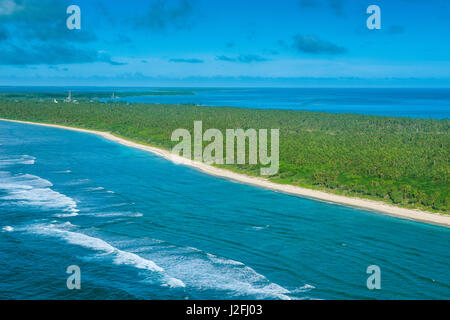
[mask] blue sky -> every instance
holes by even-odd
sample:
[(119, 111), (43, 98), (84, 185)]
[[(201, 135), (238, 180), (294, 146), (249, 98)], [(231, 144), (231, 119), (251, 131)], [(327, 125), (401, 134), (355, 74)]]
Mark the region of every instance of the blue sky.
[[(191, 86), (203, 85), (218, 86), (391, 86), (450, 86), (450, 1), (442, 0), (186, 0), (0, 0), (0, 85)], [(66, 7), (75, 3), (81, 8), (82, 30), (67, 30), (66, 25)], [(368, 30), (366, 26), (366, 7), (376, 3), (381, 9), (381, 30)]]

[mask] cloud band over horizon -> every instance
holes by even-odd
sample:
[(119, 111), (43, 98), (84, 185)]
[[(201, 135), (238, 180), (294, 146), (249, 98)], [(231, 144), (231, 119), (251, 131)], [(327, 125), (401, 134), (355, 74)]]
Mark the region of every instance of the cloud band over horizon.
[[(367, 1), (357, 0), (352, 2), (333, 0), (286, 0), (281, 3), (268, 0), (259, 1), (257, 7), (252, 1), (162, 0), (137, 1), (133, 2), (92, 0), (0, 0), (0, 78), (3, 83), (28, 69), (23, 81), (34, 82), (45, 79), (81, 79), (103, 78), (118, 79), (125, 74), (137, 81), (140, 73), (145, 79), (170, 78), (185, 79), (203, 77), (212, 79), (250, 77), (265, 79), (286, 78), (297, 79), (307, 77), (329, 79), (347, 77), (370, 79), (405, 78), (441, 79), (447, 85), (450, 72), (450, 44), (444, 40), (450, 19), (450, 3), (438, 0), (431, 1), (419, 0), (413, 2), (380, 0), (383, 25), (382, 30), (370, 31), (365, 27)], [(82, 13), (82, 30), (68, 30), (65, 25), (67, 16), (66, 7), (73, 2), (80, 6)]]

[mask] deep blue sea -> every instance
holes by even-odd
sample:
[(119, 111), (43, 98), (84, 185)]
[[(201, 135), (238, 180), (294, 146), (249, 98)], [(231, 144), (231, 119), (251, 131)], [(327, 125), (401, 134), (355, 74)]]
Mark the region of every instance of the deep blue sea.
[(374, 89), (320, 88), (255, 88), (233, 89), (197, 89), (193, 88), (194, 95), (175, 95), (130, 97), (118, 99), (129, 102), (160, 103), (187, 103), (206, 106), (258, 108), (259, 109), (301, 110), (338, 113), (354, 113), (358, 114), (441, 119), (450, 117), (450, 89)]
[[(450, 299), (450, 229), (391, 217), (376, 213), (287, 195), (232, 182), (209, 176), (190, 168), (174, 164), (149, 153), (122, 146), (93, 135), (52, 128), (0, 122), (0, 299), (340, 299)], [(368, 265), (378, 265), (381, 270), (381, 290), (369, 290), (366, 285)], [(66, 268), (75, 264), (81, 268), (81, 290), (68, 290)]]

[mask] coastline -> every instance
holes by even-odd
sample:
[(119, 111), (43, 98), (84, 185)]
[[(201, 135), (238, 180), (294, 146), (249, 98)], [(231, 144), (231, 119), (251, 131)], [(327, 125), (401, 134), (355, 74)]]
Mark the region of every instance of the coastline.
[(253, 177), (233, 172), (225, 169), (217, 168), (207, 164), (187, 159), (174, 154), (169, 151), (141, 144), (124, 139), (107, 132), (98, 131), (73, 127), (59, 125), (16, 120), (4, 119), (0, 118), (0, 121), (12, 122), (50, 127), (92, 134), (99, 136), (122, 145), (150, 152), (175, 163), (180, 164), (194, 168), (204, 173), (236, 182), (254, 186), (266, 189), (291, 195), (309, 198), (315, 200), (328, 202), (377, 212), (400, 218), (412, 220), (420, 222), (450, 227), (450, 215), (442, 215), (415, 209), (410, 209), (398, 207), (374, 200), (343, 196), (316, 190), (309, 189), (291, 185), (278, 184), (263, 178)]

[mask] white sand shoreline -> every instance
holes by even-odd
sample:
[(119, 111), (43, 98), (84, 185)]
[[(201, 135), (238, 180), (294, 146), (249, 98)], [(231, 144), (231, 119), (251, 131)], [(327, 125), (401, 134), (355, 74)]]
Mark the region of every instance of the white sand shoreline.
[(217, 168), (207, 164), (190, 160), (174, 154), (169, 151), (136, 143), (122, 138), (117, 137), (110, 133), (59, 125), (4, 119), (0, 119), (0, 121), (4, 121), (44, 126), (81, 132), (93, 134), (126, 146), (150, 152), (175, 163), (185, 165), (196, 169), (207, 174), (246, 184), (263, 188), (292, 195), (310, 198), (316, 200), (324, 201), (378, 212), (400, 218), (412, 220), (427, 223), (450, 227), (450, 215), (444, 215), (413, 209), (401, 208), (381, 202), (372, 200), (353, 197), (342, 196), (329, 193), (300, 187), (291, 185), (278, 184), (262, 178), (252, 177), (243, 174), (239, 174), (225, 169)]

